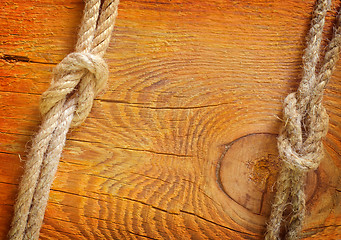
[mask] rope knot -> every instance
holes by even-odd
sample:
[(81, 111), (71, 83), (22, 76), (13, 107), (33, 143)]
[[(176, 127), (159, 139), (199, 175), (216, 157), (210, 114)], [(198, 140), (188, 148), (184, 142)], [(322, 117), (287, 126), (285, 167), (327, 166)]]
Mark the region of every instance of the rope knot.
[(305, 171), (317, 169), (323, 156), (323, 146), (322, 139), (326, 136), (328, 129), (328, 123), (329, 119), (325, 109), (321, 103), (314, 105), (307, 110), (303, 112), (298, 107), (297, 93), (291, 93), (284, 99), (284, 120), (285, 124), (282, 128), (278, 140), (278, 144), (279, 154), (282, 160), (284, 160), (290, 168), (303, 170)]
[(51, 84), (48, 90), (44, 92), (41, 99), (40, 108), (41, 114), (44, 116), (55, 106), (61, 101), (66, 102), (71, 96), (76, 98), (76, 102), (77, 106), (75, 111), (75, 115), (71, 125), (73, 127), (80, 125), (88, 115), (91, 109), (95, 97), (105, 88), (108, 77), (108, 69), (107, 65), (101, 56), (85, 52), (75, 52), (68, 55), (56, 66)]

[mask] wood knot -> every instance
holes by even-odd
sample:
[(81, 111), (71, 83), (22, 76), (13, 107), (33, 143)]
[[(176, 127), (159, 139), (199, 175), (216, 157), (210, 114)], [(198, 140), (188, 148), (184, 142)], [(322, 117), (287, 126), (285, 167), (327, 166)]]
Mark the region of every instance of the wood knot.
[(274, 175), (275, 177), (276, 175), (280, 165), (279, 161), (277, 161), (278, 156), (271, 153), (269, 153), (262, 156), (254, 159), (254, 161), (249, 161), (246, 165), (246, 166), (250, 172), (250, 175), (248, 180), (256, 184), (256, 188), (257, 187), (259, 191), (264, 191), (262, 190), (266, 189), (266, 185), (270, 184), (272, 186), (275, 181)]
[[(267, 219), (270, 214), (272, 200), (274, 195), (276, 179), (282, 163), (278, 157), (277, 140), (277, 134), (260, 133), (258, 134), (252, 134), (241, 137), (225, 145), (225, 149), (217, 164), (216, 176), (218, 187), (225, 197), (225, 199), (219, 197), (222, 201), (226, 212), (232, 219), (240, 225), (253, 231), (263, 231)], [(331, 181), (335, 184), (334, 180), (327, 177), (333, 175), (332, 173), (327, 173), (333, 170), (331, 160), (327, 155), (318, 171), (309, 171), (305, 190), (308, 209), (312, 207), (314, 212), (319, 211), (320, 216), (328, 214), (326, 210), (316, 206), (326, 197), (331, 194), (334, 190), (328, 187)], [(325, 214), (320, 214), (322, 210)], [(324, 218), (319, 218), (322, 222)], [(330, 201), (327, 205), (332, 204)]]
[(278, 156), (277, 144), (276, 136), (271, 134), (252, 134), (240, 138), (234, 141), (227, 146), (228, 149), (224, 157), (221, 162), (219, 178), (223, 191), (231, 198), (241, 206), (258, 215), (268, 215), (270, 210), (269, 202), (277, 174), (280, 169), (280, 162), (277, 156)]

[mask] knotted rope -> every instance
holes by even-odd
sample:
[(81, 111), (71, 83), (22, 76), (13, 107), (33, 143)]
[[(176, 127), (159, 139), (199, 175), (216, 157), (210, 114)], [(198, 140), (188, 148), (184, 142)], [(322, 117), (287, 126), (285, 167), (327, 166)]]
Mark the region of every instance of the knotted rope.
[(322, 140), (326, 136), (328, 129), (328, 123), (329, 119), (325, 109), (322, 104), (322, 99), (324, 90), (331, 77), (339, 57), (341, 42), (341, 17), (339, 12), (332, 39), (329, 43), (320, 69), (317, 74), (316, 67), (320, 57), (320, 47), (325, 19), (326, 14), (331, 4), (330, 0), (317, 0), (312, 19), (310, 30), (307, 37), (307, 45), (303, 57), (303, 76), (297, 92), (289, 94), (284, 101), (284, 125), (281, 130), (278, 139), (279, 156), (283, 161), (283, 165), (276, 183), (277, 188), (268, 225), (265, 239), (270, 240), (279, 239), (283, 220), (283, 213), (286, 207), (291, 201), (291, 213), (286, 228), (285, 239), (295, 239), (299, 238), (303, 223), (305, 212), (305, 202), (304, 185), (307, 171), (317, 169), (323, 156), (323, 145)]
[(118, 0), (105, 0), (101, 6), (101, 0), (86, 0), (83, 16), (75, 52), (70, 54), (61, 61), (55, 69), (53, 79), (49, 88), (42, 96), (40, 107), (42, 122), (39, 131), (35, 136), (26, 162), (23, 176), (20, 183), (18, 196), (14, 208), (14, 215), (8, 236), (10, 240), (27, 239), (38, 239), (48, 199), (50, 188), (54, 178), (66, 139), (66, 135), (70, 127), (75, 127), (81, 124), (87, 117), (92, 107), (94, 98), (104, 89), (108, 78), (108, 67), (102, 58), (109, 44), (117, 13)]

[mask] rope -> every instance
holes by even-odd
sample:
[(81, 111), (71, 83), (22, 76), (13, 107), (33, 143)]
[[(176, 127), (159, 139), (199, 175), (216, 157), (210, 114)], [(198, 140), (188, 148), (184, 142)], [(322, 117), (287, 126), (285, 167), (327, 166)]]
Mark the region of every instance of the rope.
[(303, 57), (303, 76), (297, 92), (289, 94), (284, 101), (284, 125), (281, 130), (278, 139), (279, 156), (283, 161), (283, 165), (276, 183), (277, 189), (274, 200), (265, 238), (268, 240), (280, 239), (281, 228), (283, 223), (283, 213), (291, 199), (291, 213), (287, 222), (285, 239), (299, 239), (304, 219), (305, 211), (305, 200), (304, 185), (307, 171), (317, 169), (324, 154), (322, 139), (327, 135), (329, 119), (325, 109), (322, 104), (322, 99), (324, 90), (332, 75), (339, 57), (341, 42), (341, 12), (339, 12), (332, 39), (329, 43), (320, 70), (316, 74), (316, 68), (320, 55), (320, 47), (325, 19), (326, 14), (331, 4), (330, 0), (317, 0), (312, 19), (311, 26), (307, 38), (307, 45)]
[(10, 240), (33, 239), (38, 239), (40, 230), (43, 220), (51, 185), (56, 172), (69, 128), (79, 126), (87, 117), (92, 107), (94, 98), (104, 89), (108, 78), (108, 67), (102, 58), (109, 44), (117, 13), (118, 0), (105, 0), (101, 6), (101, 0), (86, 0), (83, 16), (75, 52), (68, 55), (56, 66), (51, 84), (48, 90), (44, 92), (41, 99), (40, 110), (42, 114), (42, 122), (39, 131), (34, 137), (19, 187), (19, 193), (14, 208), (14, 215), (8, 236)]
[[(43, 93), (40, 106), (42, 121), (39, 131), (34, 137), (20, 185), (17, 200), (14, 207), (14, 215), (8, 236), (10, 240), (38, 239), (48, 199), (50, 188), (54, 178), (69, 129), (80, 125), (86, 118), (91, 110), (94, 98), (104, 90), (108, 77), (108, 67), (102, 58), (109, 44), (110, 39), (117, 13), (118, 0), (105, 0), (101, 6), (101, 0), (86, 0), (84, 12), (75, 51), (64, 58), (56, 67), (51, 85), (47, 91)], [(291, 214), (287, 224), (286, 239), (297, 239), (301, 231), (305, 213), (305, 195), (303, 189), (307, 171), (317, 169), (323, 156), (323, 146), (322, 139), (326, 136), (328, 128), (328, 116), (322, 104), (323, 92), (332, 75), (339, 57), (341, 42), (341, 12), (337, 18), (337, 23), (333, 37), (328, 46), (320, 70), (316, 74), (316, 67), (320, 57), (320, 47), (326, 14), (331, 5), (330, 0), (317, 0), (313, 15), (311, 26), (307, 38), (307, 45), (303, 58), (303, 76), (297, 92), (289, 94), (284, 101), (284, 125), (281, 130), (278, 139), (279, 156), (283, 161), (283, 165), (276, 183), (277, 191), (275, 196), (265, 239), (270, 240), (279, 239), (283, 221), (283, 212), (291, 201)]]

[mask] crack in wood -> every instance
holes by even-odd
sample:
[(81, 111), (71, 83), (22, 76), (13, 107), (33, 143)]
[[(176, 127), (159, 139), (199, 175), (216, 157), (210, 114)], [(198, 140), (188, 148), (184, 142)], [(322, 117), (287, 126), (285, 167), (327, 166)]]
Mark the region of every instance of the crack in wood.
[(217, 107), (225, 105), (229, 105), (233, 103), (225, 103), (211, 104), (199, 106), (179, 106), (173, 107), (169, 106), (161, 107), (147, 106), (142, 103), (132, 103), (125, 101), (116, 100), (100, 99), (94, 99), (96, 100), (104, 102), (114, 103), (121, 104), (127, 104), (131, 107), (148, 109), (157, 110), (186, 110), (197, 109), (210, 108)]
[[(228, 227), (210, 220), (191, 212), (189, 212), (185, 210), (180, 209), (179, 212), (171, 212), (165, 209), (160, 208), (142, 201), (141, 200), (133, 199), (128, 197), (124, 197), (114, 196), (113, 197), (130, 201), (138, 203), (143, 205), (148, 206), (156, 210), (164, 212), (168, 214), (174, 215), (178, 215), (181, 213), (192, 215), (205, 221), (215, 225), (229, 230), (235, 232), (242, 234), (243, 234), (250, 237), (250, 236), (254, 237), (259, 235), (256, 235), (241, 231), (231, 228)], [(83, 195), (69, 192), (61, 190), (51, 189), (53, 191), (62, 192), (60, 193), (65, 193), (82, 197), (91, 198), (95, 200), (101, 200), (99, 199), (98, 199)], [(107, 221), (105, 219), (97, 218), (95, 219)], [(53, 204), (61, 205), (59, 204), (63, 205), (65, 204), (57, 203), (56, 202)], [(74, 206), (70, 206), (66, 205), (69, 207), (76, 207)], [(84, 216), (87, 217), (91, 217), (89, 216)]]
[(30, 62), (30, 59), (28, 57), (24, 56), (14, 55), (4, 54), (4, 55), (0, 57), (0, 59), (2, 59), (8, 62)]
[[(151, 204), (146, 203), (140, 200), (130, 198), (126, 197), (117, 197), (123, 199), (124, 199), (135, 202), (145, 205), (157, 210), (164, 212), (168, 214), (175, 215), (179, 215), (179, 212), (171, 212), (167, 210), (157, 207)], [(181, 210), (180, 211), (181, 213)]]
[(180, 210), (180, 212), (194, 216), (203, 220), (207, 222), (211, 223), (215, 225), (229, 230), (235, 232), (246, 235), (246, 236), (250, 236), (254, 237), (259, 235), (252, 234), (245, 232), (234, 229), (223, 225), (215, 222), (211, 220), (205, 218), (194, 213), (183, 210)]
[(0, 181), (0, 184), (6, 184), (16, 186), (19, 184), (8, 182), (6, 182)]
[(37, 61), (33, 60), (28, 57), (19, 55), (5, 54), (3, 54), (0, 58), (1, 59), (9, 63), (22, 62), (32, 63), (36, 63), (50, 65), (57, 65), (57, 63), (45, 62)]

